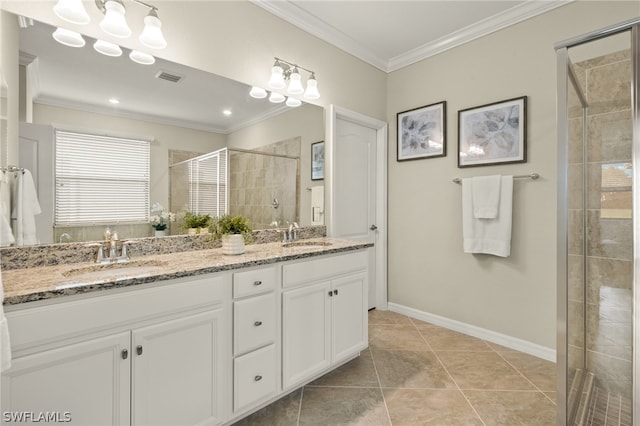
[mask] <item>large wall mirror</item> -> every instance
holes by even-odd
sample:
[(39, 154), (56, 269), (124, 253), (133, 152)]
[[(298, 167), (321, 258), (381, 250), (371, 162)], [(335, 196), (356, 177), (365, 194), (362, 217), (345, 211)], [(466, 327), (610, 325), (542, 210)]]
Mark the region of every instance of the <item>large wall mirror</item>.
[[(311, 181), (311, 144), (324, 140), (324, 110), (309, 103), (293, 108), (248, 96), (250, 87), (235, 81), (157, 58), (151, 66), (135, 63), (129, 57), (130, 50), (123, 48), (120, 57), (105, 56), (94, 49), (95, 39), (84, 36), (84, 47), (71, 47), (60, 44), (52, 37), (55, 27), (35, 21), (20, 28), (20, 166), (32, 169), (38, 190), (43, 213), (36, 217), (40, 243), (99, 240), (106, 226), (118, 232), (121, 238), (153, 236), (153, 229), (149, 223), (124, 223), (97, 221), (94, 225), (62, 226), (54, 223), (53, 159), (54, 151), (53, 139), (46, 140), (59, 129), (72, 132), (91, 132), (119, 137), (136, 137), (150, 141), (149, 207), (158, 202), (167, 210), (178, 209), (179, 214), (194, 207), (184, 196), (190, 191), (188, 178), (181, 178), (182, 169), (189, 170), (188, 160), (225, 148), (230, 149), (228, 178), (236, 180), (228, 183), (229, 212), (248, 216), (258, 229), (275, 222), (297, 221), (303, 226), (312, 224), (311, 187), (323, 186), (323, 182)], [(113, 170), (114, 174), (127, 175), (125, 165)], [(187, 233), (178, 226), (172, 226), (171, 233)]]

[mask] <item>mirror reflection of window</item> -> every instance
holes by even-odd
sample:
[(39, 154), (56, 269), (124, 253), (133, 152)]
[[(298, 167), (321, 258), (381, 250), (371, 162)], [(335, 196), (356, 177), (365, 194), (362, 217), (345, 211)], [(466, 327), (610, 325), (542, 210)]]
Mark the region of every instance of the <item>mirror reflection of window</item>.
[(600, 201), (601, 218), (616, 219), (630, 219), (632, 216), (632, 189), (633, 173), (632, 164), (628, 162), (615, 163), (603, 164), (601, 167), (601, 203)]

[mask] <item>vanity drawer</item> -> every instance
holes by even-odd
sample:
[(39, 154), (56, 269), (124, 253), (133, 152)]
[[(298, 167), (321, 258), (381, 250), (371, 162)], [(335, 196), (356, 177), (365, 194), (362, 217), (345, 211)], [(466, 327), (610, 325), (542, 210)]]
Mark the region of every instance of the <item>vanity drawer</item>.
[(266, 347), (237, 358), (234, 361), (234, 412), (238, 412), (250, 407), (256, 402), (276, 394), (277, 386), (276, 346), (273, 344)]
[(277, 274), (277, 270), (275, 266), (263, 268), (242, 272), (233, 273), (233, 297), (238, 298), (252, 295), (274, 290), (276, 288)]
[(234, 355), (238, 355), (259, 347), (275, 342), (276, 336), (276, 297), (274, 292), (268, 294), (254, 297), (234, 302)]
[(308, 260), (304, 260), (293, 263), (286, 264), (282, 266), (283, 282), (283, 287), (285, 288), (316, 281), (335, 278), (337, 276), (358, 271), (367, 270), (369, 251), (358, 251), (351, 253), (324, 257)]

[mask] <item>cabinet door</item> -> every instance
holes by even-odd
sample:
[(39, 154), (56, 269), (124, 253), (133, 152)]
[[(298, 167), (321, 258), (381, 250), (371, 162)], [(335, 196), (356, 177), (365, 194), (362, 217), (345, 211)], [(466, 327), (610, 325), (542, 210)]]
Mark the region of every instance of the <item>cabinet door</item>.
[[(124, 332), (117, 334), (95, 339), (14, 359), (11, 368), (2, 375), (2, 412), (14, 415), (26, 414), (54, 416), (58, 422), (68, 422), (77, 425), (129, 425), (130, 403), (130, 332)], [(22, 423), (17, 419), (8, 419), (3, 415), (3, 424)], [(127, 351), (125, 358), (122, 351)]]
[(367, 315), (367, 276), (364, 272), (331, 281), (333, 294), (332, 301), (332, 362), (339, 362), (366, 348), (368, 344)]
[(216, 310), (173, 320), (139, 329), (133, 331), (132, 350), (133, 364), (132, 385), (132, 424), (137, 425), (213, 425), (221, 423), (224, 419), (223, 364), (225, 340), (224, 316), (222, 310)]
[(331, 297), (329, 296), (330, 282), (322, 282), (293, 290), (283, 291), (283, 386), (285, 390), (291, 388), (317, 373), (327, 368), (330, 364), (330, 325)]

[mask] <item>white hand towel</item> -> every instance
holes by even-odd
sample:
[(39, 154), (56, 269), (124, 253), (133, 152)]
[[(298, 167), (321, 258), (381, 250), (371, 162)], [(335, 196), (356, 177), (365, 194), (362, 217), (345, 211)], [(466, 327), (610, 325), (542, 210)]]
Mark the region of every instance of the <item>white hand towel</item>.
[(15, 241), (8, 218), (8, 215), (2, 203), (0, 203), (0, 246), (8, 246), (14, 243)]
[(34, 245), (39, 243), (36, 233), (35, 215), (40, 214), (41, 210), (32, 176), (29, 170), (25, 170), (21, 173), (18, 173), (17, 180), (14, 191), (14, 207), (12, 212), (13, 228), (17, 246), (30, 245)]
[(0, 372), (7, 370), (11, 365), (11, 348), (10, 343), (8, 326), (6, 318), (3, 310), (2, 303), (4, 298), (3, 295), (2, 279), (0, 273)]
[(512, 214), (513, 182), (513, 176), (501, 176), (500, 204), (497, 217), (493, 219), (478, 219), (473, 216), (473, 209), (472, 178), (462, 179), (462, 209), (463, 231), (463, 244), (465, 253), (481, 253), (504, 257), (509, 257), (511, 246)]
[(472, 178), (473, 210), (474, 217), (478, 219), (494, 219), (498, 216), (498, 212), (500, 201), (501, 175), (493, 175), (491, 176), (481, 176)]

